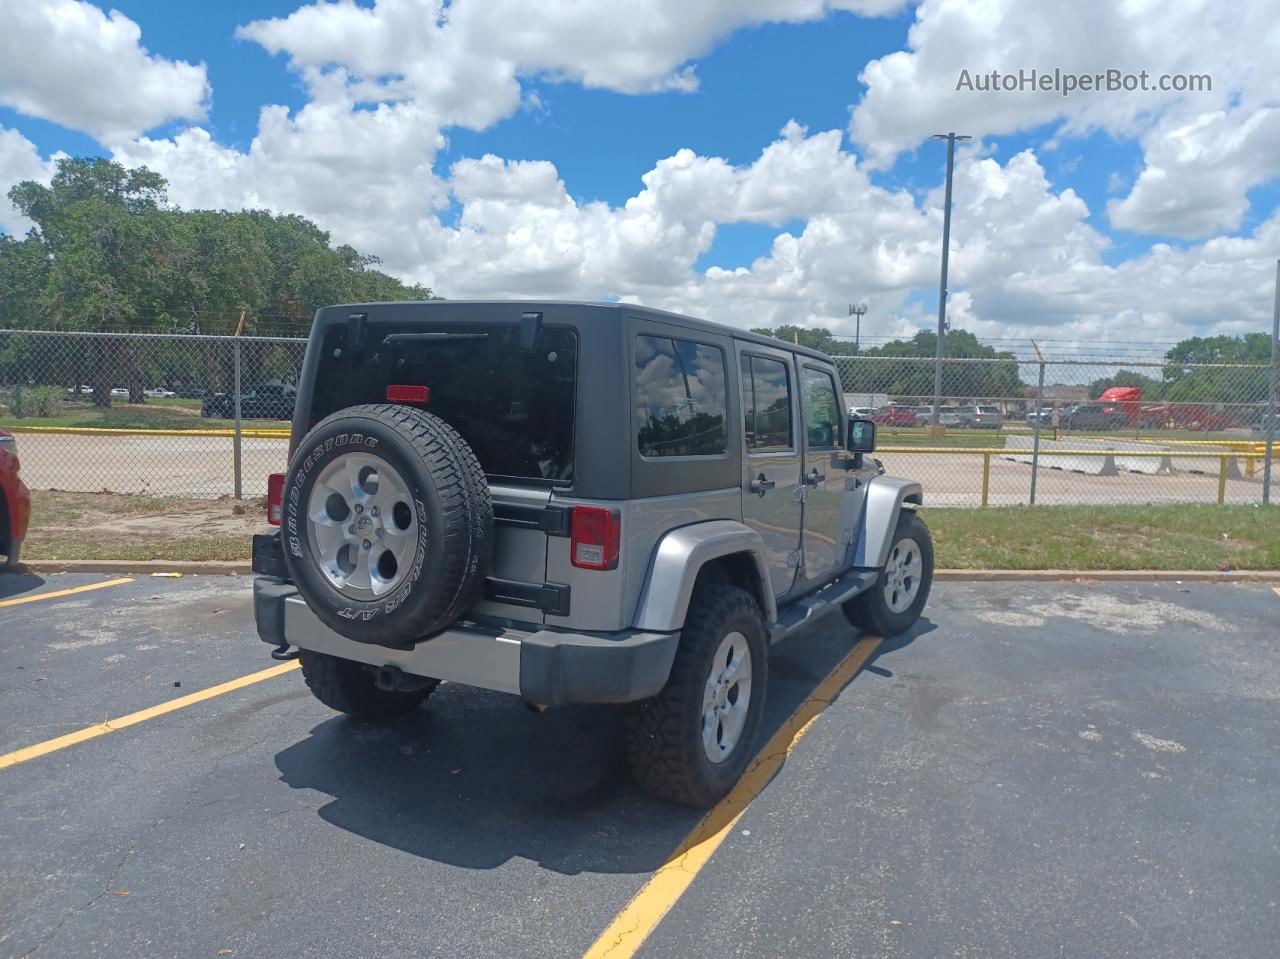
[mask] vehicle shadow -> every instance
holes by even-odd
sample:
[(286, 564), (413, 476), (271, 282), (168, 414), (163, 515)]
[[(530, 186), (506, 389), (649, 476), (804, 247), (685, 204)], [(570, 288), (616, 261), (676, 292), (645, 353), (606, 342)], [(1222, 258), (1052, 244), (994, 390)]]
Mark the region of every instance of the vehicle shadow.
[[(567, 706), (536, 714), (514, 697), (442, 684), (422, 711), (388, 725), (370, 725), (339, 716), (317, 725), (305, 739), (280, 751), (275, 758), (283, 782), (296, 789), (314, 790), (333, 798), (318, 810), (319, 817), (335, 827), (416, 856), (468, 868), (493, 868), (513, 857), (524, 857), (558, 873), (652, 871), (660, 867), (703, 815), (700, 811), (649, 799), (630, 778), (623, 755), (621, 719), (609, 706)], [(857, 642), (858, 634), (837, 615), (826, 618), (774, 648), (770, 662), (770, 684), (758, 749)]]
[(0, 569), (0, 600), (16, 597), (36, 589), (45, 584), (46, 580), (42, 577), (28, 571), (24, 566), (19, 566), (15, 569), (9, 570)]

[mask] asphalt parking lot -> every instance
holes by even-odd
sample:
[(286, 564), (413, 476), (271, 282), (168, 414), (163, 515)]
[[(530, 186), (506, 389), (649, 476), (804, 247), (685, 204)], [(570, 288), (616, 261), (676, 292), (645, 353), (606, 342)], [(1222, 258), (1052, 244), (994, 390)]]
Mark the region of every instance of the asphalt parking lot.
[[(619, 728), (609, 707), (568, 707), (535, 714), (511, 697), (443, 685), (419, 714), (387, 726), (364, 726), (331, 713), (309, 696), (296, 669), (255, 678), (273, 664), (253, 631), (247, 578), (140, 578), (40, 600), (41, 595), (105, 583), (107, 576), (0, 576), (0, 957), (582, 956), (700, 820), (700, 813), (647, 800), (619, 766)], [(1280, 594), (1266, 585), (942, 582), (912, 635), (883, 643), (814, 721), (679, 897), (655, 901), (654, 930), (635, 954), (643, 957), (732, 956), (1274, 956), (1280, 927)], [(774, 649), (765, 736), (776, 731), (860, 640), (841, 620), (827, 620)], [(17, 751), (249, 675), (254, 681), (37, 756)]]

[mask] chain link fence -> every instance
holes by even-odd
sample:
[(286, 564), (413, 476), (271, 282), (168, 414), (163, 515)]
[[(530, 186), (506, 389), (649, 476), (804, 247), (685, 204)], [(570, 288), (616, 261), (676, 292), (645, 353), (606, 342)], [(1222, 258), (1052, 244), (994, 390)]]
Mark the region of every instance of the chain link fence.
[[(1036, 351), (995, 358), (942, 360), (941, 394), (934, 398), (934, 359), (861, 355), (835, 358), (849, 408), (879, 423), (879, 457), (891, 473), (921, 480), (931, 505), (1254, 503), (1269, 501), (1280, 478), (1273, 474), (1268, 434), (1276, 432), (1272, 403), (1276, 370), (1265, 364), (1177, 364), (1147, 357), (1041, 356)], [(265, 496), (267, 475), (284, 469), (295, 389), (307, 340), (303, 338), (133, 334), (0, 330), (0, 426), (18, 434), (24, 481), (35, 489), (209, 498)]]
[(1124, 356), (1046, 358), (1036, 353), (997, 359), (943, 359), (940, 394), (935, 395), (936, 360), (908, 357), (854, 356), (836, 357), (849, 409), (879, 423), (879, 456), (890, 472), (922, 480), (927, 502), (937, 505), (1216, 503), (1270, 502), (1280, 477), (1272, 477), (1269, 435), (1277, 432), (1273, 401), (1276, 371), (1268, 364), (1186, 364)]
[(307, 340), (302, 338), (0, 331), (0, 426), (17, 435), (24, 482), (33, 489), (84, 492), (107, 492), (200, 498), (265, 496), (267, 475), (283, 470), (297, 382)]

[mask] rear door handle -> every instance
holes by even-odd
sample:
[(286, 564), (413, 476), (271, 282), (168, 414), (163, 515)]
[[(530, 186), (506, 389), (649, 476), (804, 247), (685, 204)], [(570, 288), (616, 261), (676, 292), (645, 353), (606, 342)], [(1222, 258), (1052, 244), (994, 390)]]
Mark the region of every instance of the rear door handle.
[(776, 482), (766, 478), (765, 474), (760, 473), (757, 479), (751, 480), (749, 484), (749, 490), (754, 493), (762, 497), (770, 490), (775, 488)]
[(825, 481), (825, 474), (819, 474), (815, 467), (806, 478), (806, 482), (815, 488)]

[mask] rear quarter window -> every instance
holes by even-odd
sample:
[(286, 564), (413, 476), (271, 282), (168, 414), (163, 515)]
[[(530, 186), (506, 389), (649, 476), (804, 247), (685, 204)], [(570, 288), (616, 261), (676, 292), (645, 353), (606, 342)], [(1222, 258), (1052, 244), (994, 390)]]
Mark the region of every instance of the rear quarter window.
[(718, 347), (664, 336), (642, 335), (636, 337), (634, 366), (636, 442), (641, 455), (647, 457), (701, 456), (721, 455), (727, 452), (727, 400), (724, 352)]

